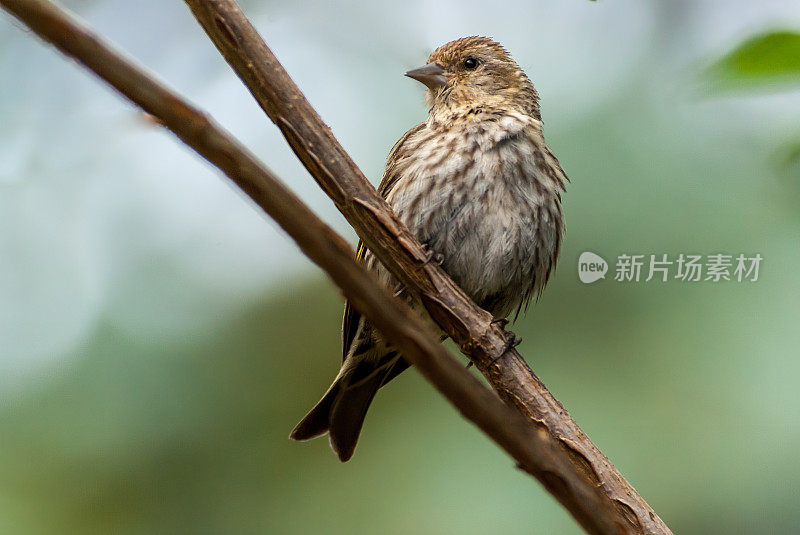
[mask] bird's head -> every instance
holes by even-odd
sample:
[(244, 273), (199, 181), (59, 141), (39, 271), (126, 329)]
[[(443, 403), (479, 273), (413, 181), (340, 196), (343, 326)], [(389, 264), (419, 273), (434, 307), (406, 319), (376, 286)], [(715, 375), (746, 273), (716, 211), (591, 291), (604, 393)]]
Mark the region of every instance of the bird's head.
[(433, 112), (446, 109), (456, 109), (467, 106), (486, 106), (512, 110), (528, 114), (539, 119), (538, 95), (531, 81), (500, 44), (487, 37), (466, 37), (448, 43), (435, 50), (430, 56), (425, 66), (407, 72), (406, 75), (427, 85), (426, 101)]

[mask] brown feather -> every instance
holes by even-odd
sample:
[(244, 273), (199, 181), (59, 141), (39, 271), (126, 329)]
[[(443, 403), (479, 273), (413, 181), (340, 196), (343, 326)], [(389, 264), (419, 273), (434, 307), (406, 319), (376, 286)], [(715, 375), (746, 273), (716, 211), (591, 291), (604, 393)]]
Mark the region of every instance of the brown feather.
[[(448, 43), (431, 54), (428, 62), (435, 62), (445, 81), (429, 84), (426, 100), (431, 107), (427, 120), (406, 132), (390, 150), (378, 191), (420, 241), (442, 258), (442, 267), (471, 298), (499, 318), (526, 309), (530, 300), (539, 296), (556, 265), (564, 229), (560, 195), (569, 179), (544, 141), (537, 94), (532, 83), (501, 45), (485, 37), (470, 37)], [(342, 368), (330, 389), (294, 430), (291, 438), (307, 439), (329, 430), (331, 445), (343, 462), (353, 454), (367, 411), (376, 391), (408, 367), (408, 363), (380, 336), (348, 301), (345, 305), (342, 323)], [(359, 240), (356, 257), (390, 289), (397, 292), (403, 287)], [(433, 329), (438, 328), (414, 296), (403, 295)]]

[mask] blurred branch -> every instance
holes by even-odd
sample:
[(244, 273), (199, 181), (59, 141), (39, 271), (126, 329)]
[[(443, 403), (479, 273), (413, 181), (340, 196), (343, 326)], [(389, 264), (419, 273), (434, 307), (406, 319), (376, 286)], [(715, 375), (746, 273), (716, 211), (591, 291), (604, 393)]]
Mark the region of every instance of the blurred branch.
[(379, 258), (410, 288), (418, 293), (432, 315), (471, 358), (505, 400), (515, 404), (528, 420), (503, 403), (448, 353), (405, 304), (392, 297), (353, 257), (350, 247), (271, 174), (269, 170), (216, 123), (111, 48), (64, 11), (45, 0), (0, 0), (0, 5), (64, 53), (75, 58), (172, 131), (201, 156), (219, 168), (282, 226), (313, 261), (321, 266), (356, 306), (461, 413), (472, 421), (515, 459), (519, 467), (538, 478), (590, 533), (670, 533), (664, 524), (587, 438), (513, 349), (496, 362), (506, 344), (507, 334), (491, 323), (491, 317), (468, 299), (439, 268), (426, 263), (423, 248), (395, 216), (342, 149), (234, 3), (188, 1), (199, 20), (273, 120), (278, 124), (298, 156)]

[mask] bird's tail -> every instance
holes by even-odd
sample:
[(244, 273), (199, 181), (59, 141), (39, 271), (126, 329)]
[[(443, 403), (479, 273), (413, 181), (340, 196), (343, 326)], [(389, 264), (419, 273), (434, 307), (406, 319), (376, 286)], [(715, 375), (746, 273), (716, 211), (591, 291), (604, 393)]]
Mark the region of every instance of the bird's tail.
[(331, 386), (321, 399), (291, 432), (290, 438), (296, 440), (308, 440), (329, 431), (331, 447), (343, 463), (352, 457), (369, 406), (375, 394), (380, 387), (408, 366), (393, 350), (375, 363), (363, 359), (351, 369), (344, 367)]

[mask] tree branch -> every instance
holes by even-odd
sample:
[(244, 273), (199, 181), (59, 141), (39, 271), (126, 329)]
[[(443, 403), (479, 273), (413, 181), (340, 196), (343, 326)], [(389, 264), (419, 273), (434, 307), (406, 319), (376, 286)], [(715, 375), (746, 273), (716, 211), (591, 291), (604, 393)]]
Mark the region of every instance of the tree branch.
[(425, 262), (424, 250), (378, 195), (325, 126), (232, 0), (186, 0), (203, 26), (307, 167), (381, 261), (421, 299), (434, 318), (472, 359), (504, 400), (513, 403), (528, 420), (501, 402), (440, 345), (434, 335), (426, 330), (405, 304), (392, 297), (353, 258), (351, 248), (275, 178), (262, 164), (217, 124), (112, 49), (59, 8), (44, 0), (0, 0), (1, 5), (42, 37), (89, 68), (124, 95), (160, 121), (200, 155), (219, 168), (283, 227), (313, 261), (322, 267), (355, 305), (465, 417), (471, 420), (517, 461), (519, 467), (538, 478), (589, 533), (670, 533), (668, 529), (575, 424), (514, 349), (494, 363), (506, 343), (506, 333), (491, 323), (491, 317), (469, 300), (439, 268)]
[[(472, 302), (437, 265), (423, 262), (422, 247), (380, 197), (300, 91), (234, 0), (185, 0), (205, 31), (269, 117), (281, 130), (294, 151), (323, 190), (331, 197), (362, 239), (388, 269), (422, 300), (430, 314), (472, 360), (502, 398), (512, 404), (538, 428), (554, 438), (581, 474), (602, 493), (606, 506), (616, 511), (616, 522), (630, 533), (669, 533), (669, 529), (582, 431), (534, 373), (516, 350), (512, 349), (497, 359), (506, 344), (507, 334), (491, 321), (491, 316)], [(559, 499), (578, 518), (577, 508), (566, 504), (572, 499), (563, 495)]]

